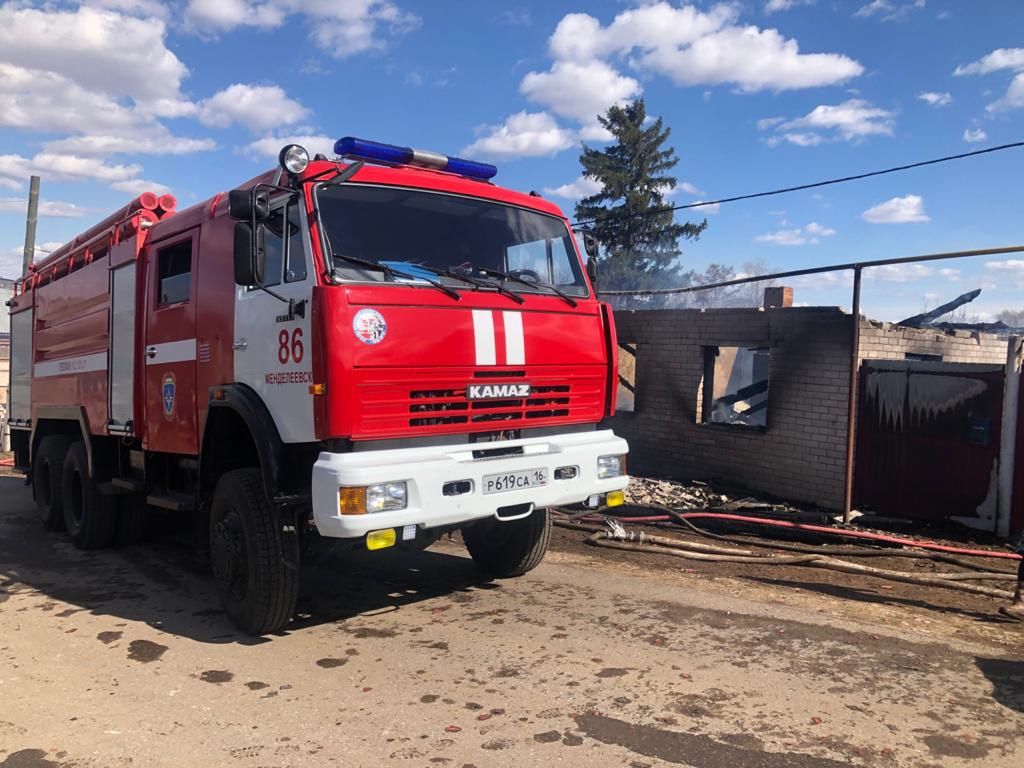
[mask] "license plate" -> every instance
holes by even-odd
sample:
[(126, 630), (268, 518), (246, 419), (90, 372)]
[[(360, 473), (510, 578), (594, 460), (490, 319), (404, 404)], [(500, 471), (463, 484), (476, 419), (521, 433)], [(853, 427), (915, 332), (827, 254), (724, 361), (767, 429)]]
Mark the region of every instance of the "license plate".
[(542, 468), (528, 470), (489, 475), (483, 476), (483, 494), (491, 494), (543, 486), (547, 485), (547, 469)]

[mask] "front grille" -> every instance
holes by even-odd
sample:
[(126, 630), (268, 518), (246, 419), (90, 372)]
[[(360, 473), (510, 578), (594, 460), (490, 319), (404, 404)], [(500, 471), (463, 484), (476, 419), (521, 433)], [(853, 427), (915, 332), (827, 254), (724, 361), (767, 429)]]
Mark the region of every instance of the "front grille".
[[(426, 427), (447, 424), (481, 424), (497, 422), (511, 422), (552, 418), (563, 418), (572, 415), (572, 384), (542, 384), (532, 386), (530, 397), (498, 400), (466, 400), (466, 386), (455, 389), (415, 389), (409, 391), (409, 414), (429, 413), (438, 415), (409, 417), (409, 427)], [(526, 376), (524, 371), (502, 372), (478, 371), (473, 374), (473, 378), (486, 378), (503, 379)], [(470, 413), (451, 413), (466, 411)]]
[[(356, 440), (408, 436), (411, 430), (418, 434), (513, 433), (525, 427), (536, 428), (555, 424), (596, 422), (603, 416), (605, 371), (601, 366), (548, 365), (530, 369), (498, 370), (418, 368), (358, 369), (354, 388), (345, 402), (350, 403), (354, 416), (351, 433)], [(531, 383), (531, 394), (525, 398), (506, 397), (494, 400), (466, 399), (469, 384), (516, 382)]]

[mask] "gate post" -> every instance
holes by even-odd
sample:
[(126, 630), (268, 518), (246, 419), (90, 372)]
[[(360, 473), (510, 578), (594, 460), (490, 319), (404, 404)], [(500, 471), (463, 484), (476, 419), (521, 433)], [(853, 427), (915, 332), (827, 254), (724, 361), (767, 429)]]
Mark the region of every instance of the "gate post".
[(1003, 539), (1009, 537), (1013, 500), (1017, 434), (1018, 430), (1018, 410), (1020, 406), (1020, 390), (1024, 352), (1024, 338), (1012, 335), (1008, 341), (1005, 375), (1001, 436), (997, 482), (996, 534)]

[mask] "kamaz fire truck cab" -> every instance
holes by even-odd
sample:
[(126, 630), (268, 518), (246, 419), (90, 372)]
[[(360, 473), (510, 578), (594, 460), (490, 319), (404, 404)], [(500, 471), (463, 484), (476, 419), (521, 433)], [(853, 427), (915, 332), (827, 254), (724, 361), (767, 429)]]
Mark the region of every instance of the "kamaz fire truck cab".
[[(186, 210), (127, 228), (132, 211), (114, 223), (110, 243), (76, 266), (74, 242), (39, 267), (11, 306), (16, 363), (12, 376), (12, 425), (19, 465), (31, 468), (39, 512), (49, 528), (65, 526), (80, 547), (107, 545), (150, 505), (194, 512), (209, 534), (210, 558), (224, 605), (238, 627), (261, 634), (285, 626), (294, 610), (303, 540), (317, 536), (351, 541), (369, 549), (427, 546), (445, 532), (459, 529), (473, 559), (493, 577), (519, 576), (539, 564), (550, 538), (549, 507), (584, 502), (593, 506), (622, 503), (627, 445), (597, 424), (615, 408), (616, 341), (610, 308), (598, 301), (566, 218), (550, 201), (494, 186), (494, 166), (346, 137), (334, 146), (341, 159), (311, 158), (296, 144), (282, 149), (279, 169)], [(73, 315), (85, 306), (104, 306), (106, 324)]]

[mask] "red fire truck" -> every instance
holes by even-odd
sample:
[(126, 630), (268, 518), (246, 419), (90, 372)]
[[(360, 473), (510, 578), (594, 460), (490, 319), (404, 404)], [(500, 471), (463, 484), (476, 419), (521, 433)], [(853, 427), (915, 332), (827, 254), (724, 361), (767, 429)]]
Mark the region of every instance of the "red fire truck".
[(547, 200), (493, 185), (494, 166), (350, 137), (337, 141), (335, 158), (311, 157), (297, 144), (282, 148), (278, 167), (235, 189), (176, 213), (174, 197), (145, 193), (33, 266), (11, 301), (12, 357), (9, 420), (17, 465), (29, 473), (39, 514), (47, 529), (65, 529), (76, 546), (95, 549), (136, 535), (152, 506), (195, 516), (226, 611), (240, 629), (253, 633), (273, 632), (289, 622), (296, 600), (300, 552), (319, 536), (369, 548), (424, 548), (446, 532), (459, 529), (474, 561), (495, 578), (521, 575), (541, 562), (551, 534), (547, 507), (583, 502), (593, 506), (622, 504), (627, 444), (598, 425), (614, 408), (617, 343), (610, 309), (594, 296), (596, 242), (586, 239), (586, 269), (565, 216)]

